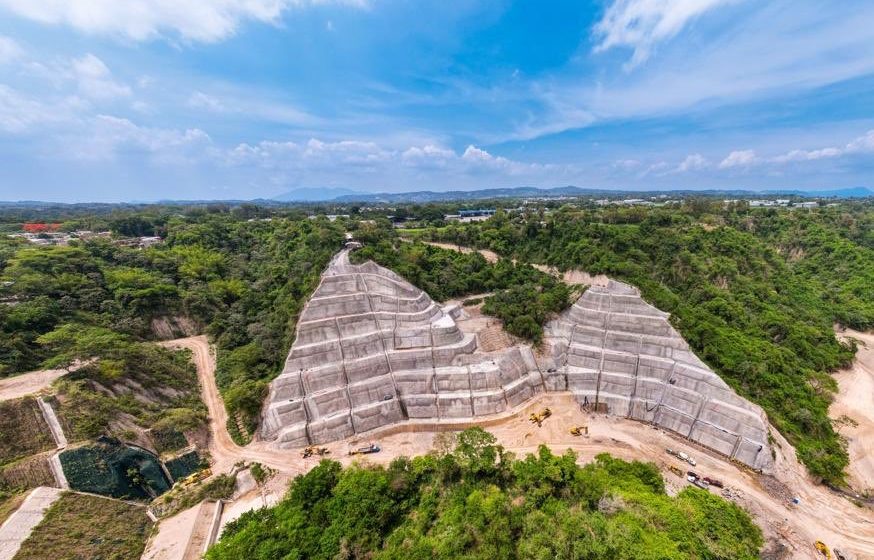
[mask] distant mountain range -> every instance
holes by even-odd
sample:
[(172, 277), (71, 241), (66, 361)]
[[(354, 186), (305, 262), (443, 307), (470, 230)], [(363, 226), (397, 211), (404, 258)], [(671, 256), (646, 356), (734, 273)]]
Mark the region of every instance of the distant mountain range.
[(265, 206), (278, 206), (297, 203), (334, 203), (343, 204), (362, 203), (366, 204), (389, 203), (421, 203), (455, 201), (470, 201), (507, 198), (555, 198), (564, 196), (610, 198), (645, 198), (662, 195), (673, 198), (696, 196), (715, 196), (731, 198), (779, 197), (832, 198), (841, 199), (874, 197), (874, 190), (864, 187), (856, 187), (827, 190), (774, 189), (766, 190), (741, 189), (679, 190), (668, 189), (645, 191), (618, 190), (565, 186), (553, 188), (524, 187), (483, 189), (467, 191), (416, 191), (397, 193), (365, 193), (346, 188), (303, 188), (290, 191), (269, 199), (235, 200), (163, 200), (151, 202), (141, 201), (122, 203), (64, 203), (41, 201), (0, 201), (0, 207), (9, 208), (46, 209), (56, 207), (96, 208), (113, 207), (129, 207), (134, 208), (152, 204), (184, 205), (229, 204), (253, 203)]
[(864, 187), (806, 191), (794, 189), (779, 190), (748, 190), (742, 189), (720, 190), (671, 190), (631, 191), (565, 186), (552, 188), (523, 187), (482, 189), (467, 191), (414, 191), (398, 193), (365, 193), (343, 188), (312, 188), (298, 189), (276, 196), (273, 200), (289, 202), (390, 203), (426, 203), (430, 202), (503, 198), (582, 196), (599, 196), (610, 197), (623, 196), (638, 198), (664, 194), (671, 196), (693, 196), (698, 195), (735, 197), (776, 196), (784, 195), (788, 196), (842, 198), (862, 198), (874, 196), (874, 191)]
[(312, 187), (308, 188), (300, 188), (284, 193), (273, 198), (273, 200), (285, 202), (313, 202), (334, 200), (340, 197), (360, 195), (365, 194), (352, 189), (344, 188), (329, 188)]

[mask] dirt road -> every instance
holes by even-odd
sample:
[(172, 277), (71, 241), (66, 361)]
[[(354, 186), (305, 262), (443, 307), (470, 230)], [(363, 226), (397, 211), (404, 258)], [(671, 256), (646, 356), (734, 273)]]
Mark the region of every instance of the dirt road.
[[(531, 266), (541, 271), (554, 276), (561, 277), (563, 281), (569, 284), (579, 284), (588, 286), (595, 285), (606, 286), (608, 279), (605, 275), (592, 275), (580, 270), (571, 270), (561, 273), (557, 268), (541, 264), (536, 264), (532, 263)], [(492, 251), (484, 249), (477, 250), (472, 248), (448, 243), (424, 241), (422, 243), (467, 254), (468, 253), (477, 252), (483, 256), (488, 262), (493, 263), (497, 262), (501, 258), (498, 254)], [(518, 262), (513, 258), (514, 263)]]
[(43, 370), (26, 373), (7, 378), (0, 379), (0, 401), (15, 399), (36, 393), (50, 386), (54, 381), (67, 373), (67, 371), (62, 369), (55, 370)]
[[(790, 548), (789, 559), (820, 559), (811, 543), (818, 539), (858, 558), (874, 558), (874, 511), (854, 505), (845, 498), (812, 482), (789, 444), (773, 429), (776, 440), (776, 483), (731, 463), (714, 453), (692, 445), (687, 441), (644, 424), (620, 418), (585, 414), (569, 394), (551, 393), (542, 395), (507, 415), (480, 420), (508, 450), (521, 455), (535, 450), (539, 444), (546, 444), (558, 453), (570, 448), (578, 453), (580, 462), (590, 462), (597, 454), (607, 452), (620, 458), (651, 461), (661, 466), (670, 487), (676, 490), (687, 484), (666, 469), (669, 464), (684, 466), (664, 452), (667, 447), (686, 451), (698, 461), (695, 471), (722, 480), (740, 494), (735, 500), (752, 514), (769, 539), (779, 539)], [(166, 345), (192, 349), (210, 418), (211, 441), (210, 450), (215, 461), (214, 472), (224, 472), (240, 461), (257, 461), (276, 469), (284, 482), (318, 464), (318, 458), (302, 459), (299, 450), (277, 450), (258, 440), (244, 447), (235, 445), (225, 430), (227, 416), (214, 379), (215, 359), (204, 336), (170, 341)], [(352, 462), (347, 450), (374, 440), (379, 442), (383, 452), (358, 459), (383, 464), (400, 455), (413, 456), (429, 452), (436, 433), (446, 425), (408, 423), (327, 445), (331, 457), (345, 464)], [(539, 430), (527, 421), (528, 413), (548, 405), (555, 413)], [(588, 425), (590, 434), (587, 439), (569, 435), (568, 428), (575, 425)], [(801, 501), (797, 507), (788, 502), (793, 495)], [(775, 486), (786, 490), (777, 493)]]
[(858, 491), (874, 491), (874, 334), (847, 330), (838, 334), (842, 338), (851, 337), (859, 342), (856, 357), (851, 367), (834, 374), (839, 389), (829, 410), (830, 416), (839, 422), (839, 432), (847, 438), (850, 461), (848, 476), (850, 485)]

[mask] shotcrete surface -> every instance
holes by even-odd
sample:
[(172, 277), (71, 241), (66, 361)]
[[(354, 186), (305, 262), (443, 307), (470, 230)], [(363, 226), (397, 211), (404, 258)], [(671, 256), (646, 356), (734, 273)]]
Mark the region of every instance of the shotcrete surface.
[(508, 411), (544, 391), (570, 391), (585, 406), (663, 427), (757, 469), (768, 470), (772, 462), (767, 436), (767, 420), (761, 409), (737, 395), (696, 356), (668, 322), (668, 315), (643, 301), (635, 287), (602, 278), (585, 292), (574, 305), (546, 326), (544, 347), (536, 356), (530, 347), (503, 335), (499, 322), (482, 316), (477, 306), (466, 309), (456, 301), (440, 307), (429, 296), (393, 272), (370, 262), (353, 266), (345, 249), (332, 260), (298, 321), (297, 334), (282, 374), (272, 382), (261, 435), (280, 449), (327, 443), (403, 422), (422, 420), (476, 419)]

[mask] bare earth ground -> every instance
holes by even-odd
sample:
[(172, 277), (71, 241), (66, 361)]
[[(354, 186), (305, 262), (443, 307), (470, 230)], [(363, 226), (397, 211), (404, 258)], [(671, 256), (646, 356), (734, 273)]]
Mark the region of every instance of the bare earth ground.
[[(507, 449), (519, 455), (535, 451), (538, 445), (545, 444), (558, 453), (570, 448), (577, 453), (581, 463), (591, 461), (596, 454), (607, 452), (622, 459), (651, 461), (661, 466), (670, 489), (675, 491), (687, 484), (667, 470), (668, 465), (685, 466), (664, 452), (668, 446), (695, 456), (699, 474), (719, 478), (732, 489), (733, 499), (751, 513), (769, 540), (780, 540), (789, 548), (788, 559), (820, 559), (812, 544), (818, 539), (856, 558), (874, 558), (874, 511), (854, 505), (845, 498), (813, 482), (795, 458), (793, 448), (775, 431), (776, 471), (774, 477), (765, 477), (734, 465), (722, 457), (645, 424), (624, 419), (584, 413), (569, 394), (555, 393), (541, 396), (501, 417), (483, 419), (475, 424), (486, 426)], [(259, 507), (280, 498), (289, 479), (317, 465), (318, 458), (302, 459), (299, 450), (276, 450), (259, 441), (242, 448), (231, 441), (225, 428), (226, 414), (214, 380), (214, 357), (204, 336), (172, 341), (173, 345), (192, 349), (210, 416), (212, 437), (210, 451), (215, 461), (214, 472), (228, 471), (238, 460), (257, 461), (276, 469), (278, 473), (267, 489), (252, 491), (230, 507), (226, 522), (246, 509), (243, 504)], [(429, 452), (438, 430), (461, 429), (467, 425), (425, 424), (408, 423), (328, 445), (330, 457), (349, 465), (353, 459), (347, 455), (349, 449), (377, 440), (383, 451), (360, 460), (384, 464), (401, 455), (413, 456)], [(528, 422), (527, 415), (546, 406), (553, 410), (553, 414), (540, 429)], [(573, 425), (588, 425), (590, 434), (588, 438), (571, 436), (568, 431)], [(178, 524), (164, 521), (159, 530), (178, 529)], [(791, 506), (790, 498), (799, 497), (800, 505)]]
[[(540, 264), (532, 264), (533, 267), (543, 272), (562, 278), (564, 282), (569, 284), (596, 285), (607, 285), (608, 278), (604, 275), (591, 275), (583, 271), (577, 270), (573, 270), (567, 271), (563, 274), (554, 267)], [(489, 250), (483, 249), (476, 250), (471, 248), (448, 243), (423, 241), (422, 243), (433, 246), (460, 252), (465, 254), (475, 252), (479, 253), (490, 263), (494, 263), (498, 261), (500, 257), (497, 253)]]
[(46, 388), (57, 379), (66, 374), (67, 370), (60, 369), (56, 370), (48, 370), (36, 371), (13, 376), (8, 378), (0, 379), (0, 401), (6, 400), (10, 400), (36, 393)]
[(202, 504), (198, 504), (162, 521), (159, 526), (159, 530), (146, 546), (142, 560), (174, 560), (183, 558), (198, 517)]
[(848, 470), (849, 484), (859, 492), (874, 492), (874, 334), (847, 330), (838, 334), (842, 338), (852, 337), (858, 341), (858, 349), (855, 360), (850, 368), (837, 372), (834, 377), (838, 383), (839, 389), (829, 410), (830, 416), (837, 420), (844, 416), (850, 418), (855, 424), (842, 423), (839, 427), (839, 432), (847, 438), (850, 463)]

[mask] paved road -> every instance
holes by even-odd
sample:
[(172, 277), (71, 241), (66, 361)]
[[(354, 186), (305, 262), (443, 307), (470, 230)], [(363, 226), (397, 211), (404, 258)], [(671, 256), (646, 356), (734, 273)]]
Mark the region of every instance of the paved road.
[(33, 490), (18, 509), (0, 527), (0, 560), (11, 560), (18, 552), (22, 544), (30, 535), (33, 530), (43, 519), (46, 511), (60, 496), (62, 492), (59, 488), (40, 487)]

